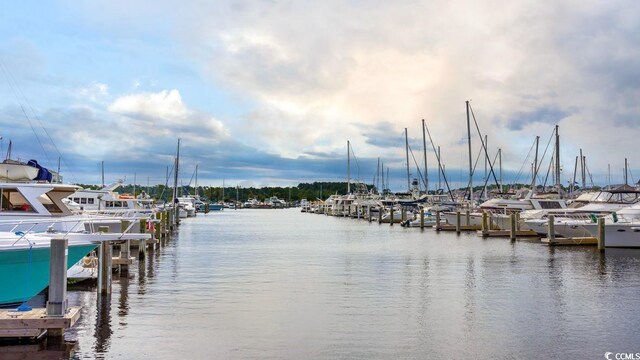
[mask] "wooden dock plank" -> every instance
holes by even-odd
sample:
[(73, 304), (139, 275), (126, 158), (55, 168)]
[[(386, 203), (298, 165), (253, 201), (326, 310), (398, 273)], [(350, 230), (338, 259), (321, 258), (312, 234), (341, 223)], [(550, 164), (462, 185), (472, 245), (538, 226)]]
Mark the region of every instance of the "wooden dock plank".
[(578, 238), (555, 238), (553, 242), (548, 238), (541, 239), (541, 242), (550, 246), (592, 246), (597, 245), (597, 239), (593, 237), (580, 237)]
[(64, 317), (46, 317), (46, 309), (42, 308), (38, 308), (27, 312), (19, 312), (4, 310), (0, 310), (0, 330), (31, 329), (57, 329), (68, 328), (74, 325), (80, 317), (80, 307), (70, 307)]
[[(478, 234), (484, 237), (510, 237), (510, 230), (490, 230), (488, 231), (478, 231)], [(540, 238), (540, 235), (533, 231), (529, 230), (517, 230), (516, 233), (516, 237), (529, 237)]]

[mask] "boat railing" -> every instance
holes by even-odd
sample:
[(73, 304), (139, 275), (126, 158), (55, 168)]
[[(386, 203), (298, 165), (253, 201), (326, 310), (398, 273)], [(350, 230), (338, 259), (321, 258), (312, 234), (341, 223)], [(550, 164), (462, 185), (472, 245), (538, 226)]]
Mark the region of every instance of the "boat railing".
[[(13, 246), (25, 238), (31, 245), (32, 243), (26, 236), (37, 232), (32, 231), (39, 225), (47, 225), (47, 228), (51, 228), (53, 225), (61, 223), (71, 223), (74, 225), (64, 231), (60, 231), (61, 238), (66, 238), (71, 233), (77, 232), (76, 229), (81, 225), (88, 224), (92, 234), (96, 232), (94, 226), (98, 221), (106, 221), (123, 220), (127, 221), (130, 219), (119, 217), (81, 217), (83, 218), (65, 219), (55, 219), (37, 220), (33, 219), (25, 220), (0, 220), (0, 225), (14, 225), (9, 232), (14, 233), (20, 237), (12, 244)], [(130, 222), (126, 229), (124, 229), (116, 240), (120, 240), (125, 234), (130, 233), (131, 229), (135, 226), (136, 222)], [(26, 226), (31, 225), (28, 229), (17, 231), (20, 226)]]

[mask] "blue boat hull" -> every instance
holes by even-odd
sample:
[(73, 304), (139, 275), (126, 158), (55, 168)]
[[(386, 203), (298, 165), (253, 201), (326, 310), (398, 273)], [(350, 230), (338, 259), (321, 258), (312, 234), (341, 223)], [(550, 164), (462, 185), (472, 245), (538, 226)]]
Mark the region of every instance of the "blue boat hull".
[[(6, 250), (0, 252), (0, 305), (19, 303), (28, 300), (39, 293), (48, 286), (49, 280), (50, 247), (45, 248)], [(71, 246), (68, 248), (67, 269), (68, 269), (98, 246), (91, 244)]]

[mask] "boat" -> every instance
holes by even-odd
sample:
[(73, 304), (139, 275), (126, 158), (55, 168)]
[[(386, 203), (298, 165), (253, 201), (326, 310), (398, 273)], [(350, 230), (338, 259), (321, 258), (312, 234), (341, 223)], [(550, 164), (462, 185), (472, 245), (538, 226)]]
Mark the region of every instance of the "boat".
[(592, 223), (595, 217), (604, 217), (614, 212), (618, 212), (640, 202), (640, 191), (628, 186), (624, 185), (619, 187), (603, 190), (593, 193), (581, 195), (577, 202), (572, 203), (567, 209), (550, 210), (540, 214), (526, 214), (524, 223), (531, 229), (542, 235), (546, 235), (548, 231), (548, 215), (554, 215), (554, 223), (555, 235), (568, 238), (577, 237), (587, 237), (591, 235), (580, 225)]
[[(53, 231), (43, 232), (12, 232), (2, 231), (0, 235), (0, 290), (0, 305), (5, 306), (25, 302), (40, 292), (48, 286), (49, 277), (50, 245), (52, 239), (68, 239), (67, 270), (96, 248), (100, 242), (112, 240), (137, 240), (150, 238), (150, 234), (122, 233), (96, 233), (76, 232), (57, 232)], [(37, 224), (44, 220), (25, 220), (22, 224)], [(63, 222), (67, 221), (73, 223), (77, 220), (58, 219), (57, 221)], [(83, 221), (91, 221), (90, 218)], [(3, 224), (8, 224), (7, 220)]]

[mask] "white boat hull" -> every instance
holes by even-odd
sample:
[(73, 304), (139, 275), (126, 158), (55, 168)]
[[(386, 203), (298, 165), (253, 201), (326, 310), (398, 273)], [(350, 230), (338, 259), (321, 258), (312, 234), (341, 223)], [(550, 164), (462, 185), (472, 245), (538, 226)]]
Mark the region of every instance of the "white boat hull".
[(27, 181), (35, 179), (37, 177), (39, 169), (28, 165), (20, 164), (0, 163), (0, 180), (5, 181)]
[[(607, 224), (605, 227), (605, 246), (608, 247), (636, 248), (640, 248), (640, 224), (633, 225), (629, 224)], [(597, 236), (597, 224), (586, 224), (583, 226), (584, 230), (588, 232), (593, 236)]]

